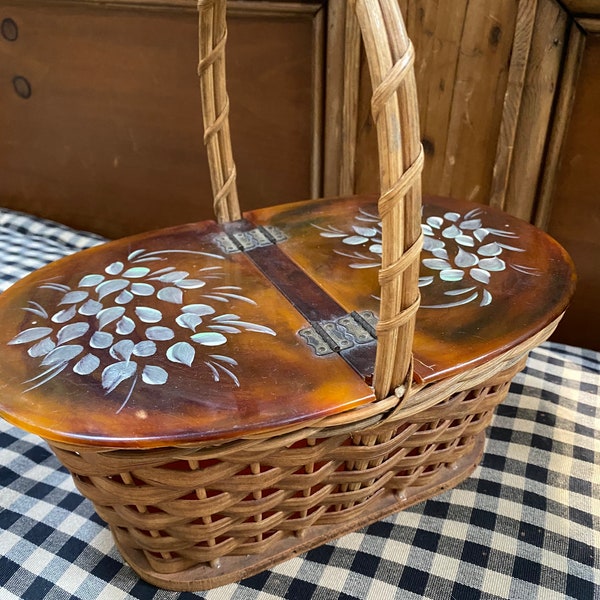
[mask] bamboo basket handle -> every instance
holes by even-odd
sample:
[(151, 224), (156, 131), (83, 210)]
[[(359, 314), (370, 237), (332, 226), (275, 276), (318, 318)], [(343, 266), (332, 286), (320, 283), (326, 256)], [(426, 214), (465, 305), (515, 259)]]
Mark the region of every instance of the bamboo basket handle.
[[(420, 176), (423, 164), (423, 152), (419, 136), (418, 108), (414, 72), (414, 49), (408, 38), (397, 0), (349, 0), (349, 6), (354, 8), (362, 35), (373, 85), (372, 112), (377, 129), (380, 178), (379, 214), (382, 220), (382, 266), (379, 274), (381, 301), (374, 383), (376, 396), (382, 399), (394, 391), (399, 396), (405, 395), (412, 378), (412, 346), (415, 318), (420, 298), (418, 290), (419, 257), (422, 241), (420, 222), (421, 208), (421, 189)], [(225, 13), (226, 0), (198, 0), (200, 48), (199, 74), (201, 86), (205, 134), (213, 190), (215, 214), (219, 222), (234, 220), (240, 217), (228, 121), (229, 103), (226, 90), (225, 69), (225, 44), (227, 36)]]

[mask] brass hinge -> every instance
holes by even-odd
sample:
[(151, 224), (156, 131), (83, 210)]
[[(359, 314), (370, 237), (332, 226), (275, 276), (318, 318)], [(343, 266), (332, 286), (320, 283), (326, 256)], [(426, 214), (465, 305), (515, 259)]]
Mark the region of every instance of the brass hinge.
[(284, 241), (288, 238), (283, 231), (276, 227), (275, 226), (260, 226), (247, 231), (229, 233), (223, 232), (215, 235), (214, 240), (223, 252), (228, 253), (246, 252), (258, 248), (276, 244)]
[(310, 327), (300, 330), (299, 334), (313, 350), (317, 356), (324, 356), (346, 350), (360, 344), (366, 344), (376, 340), (376, 327), (378, 319), (372, 311), (363, 311), (359, 312), (353, 312), (331, 321), (312, 322)]

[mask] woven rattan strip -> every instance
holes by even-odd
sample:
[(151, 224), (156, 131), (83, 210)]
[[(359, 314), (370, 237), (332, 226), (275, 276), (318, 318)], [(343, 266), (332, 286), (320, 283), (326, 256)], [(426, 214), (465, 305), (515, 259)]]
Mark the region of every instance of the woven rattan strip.
[[(410, 366), (415, 312), (420, 298), (417, 289), (418, 271), (418, 252), (411, 252), (412, 261), (402, 260), (403, 255), (417, 244), (420, 234), (420, 173), (424, 162), (420, 143), (415, 81), (413, 72), (414, 50), (407, 36), (396, 0), (351, 0), (348, 5), (355, 8), (367, 52), (374, 90), (373, 112), (378, 132), (382, 198), (380, 208), (383, 223), (382, 282), (380, 319), (382, 323), (377, 350), (374, 387), (377, 397), (382, 398), (407, 379)], [(240, 212), (234, 192), (235, 178), (227, 114), (229, 106), (225, 88), (224, 54), (225, 24), (225, 1), (202, 0), (198, 3), (200, 14), (200, 56), (199, 67), (209, 162), (217, 217), (220, 222), (238, 219)]]

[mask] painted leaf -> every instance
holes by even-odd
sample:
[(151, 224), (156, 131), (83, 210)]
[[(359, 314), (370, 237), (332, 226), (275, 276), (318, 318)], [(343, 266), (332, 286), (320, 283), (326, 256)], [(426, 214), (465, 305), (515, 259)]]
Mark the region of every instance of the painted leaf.
[(229, 314), (225, 314), (214, 317), (212, 320), (214, 322), (230, 321), (239, 320), (240, 318), (239, 316), (234, 314), (228, 313)]
[(109, 352), (112, 357), (119, 360), (128, 361), (131, 357), (134, 350), (135, 345), (133, 341), (129, 340), (121, 340), (115, 344), (111, 347)]
[(453, 239), (462, 234), (462, 232), (457, 226), (453, 225), (451, 225), (443, 230), (441, 235), (445, 238), (449, 239)]
[(98, 300), (101, 300), (107, 296), (122, 290), (129, 286), (129, 281), (122, 279), (116, 279), (103, 282), (96, 287), (96, 291), (98, 295)]
[(40, 286), (41, 289), (50, 289), (62, 292), (66, 292), (70, 291), (70, 287), (66, 285), (54, 283), (46, 283)]
[(105, 277), (99, 274), (90, 274), (83, 277), (79, 282), (78, 287), (94, 287), (98, 285), (104, 281)]
[(58, 345), (63, 344), (78, 338), (84, 335), (89, 330), (90, 326), (87, 322), (80, 322), (63, 326), (58, 332), (57, 337)]
[(423, 250), (428, 251), (433, 251), (437, 249), (444, 248), (446, 244), (441, 240), (440, 240), (425, 236), (423, 240)]
[(98, 329), (101, 330), (107, 325), (112, 322), (122, 317), (125, 312), (125, 308), (121, 307), (109, 307), (111, 308), (104, 309), (97, 313), (96, 317), (98, 321)]
[(444, 221), (441, 217), (436, 216), (432, 216), (427, 219), (426, 223), (431, 227), (435, 229), (439, 229), (443, 225)]
[(375, 254), (382, 254), (382, 245), (380, 244), (373, 244), (369, 247), (369, 251), (374, 253)]
[(442, 303), (435, 305), (424, 305), (421, 307), (425, 308), (440, 309), (452, 308), (467, 304), (475, 300), (478, 296), (478, 292), (474, 292), (471, 296), (465, 297), (450, 303)]
[(132, 333), (135, 329), (135, 322), (130, 318), (124, 315), (118, 322), (116, 326), (116, 333), (120, 335), (128, 335)]
[(153, 341), (145, 340), (138, 343), (134, 346), (133, 352), (134, 356), (145, 357), (153, 356), (156, 352), (157, 348), (155, 343)]
[(489, 234), (490, 233), (487, 229), (483, 228), (479, 228), (473, 232), (474, 237), (480, 242), (482, 242)]
[(182, 290), (176, 287), (169, 287), (160, 289), (157, 295), (158, 299), (167, 302), (175, 304), (181, 304), (183, 301), (183, 295)]
[(436, 249), (432, 251), (433, 256), (440, 259), (449, 260), (449, 256), (447, 251), (446, 248), (441, 247), (443, 248), (436, 248)]
[(163, 318), (161, 311), (150, 307), (140, 306), (135, 308), (135, 312), (138, 317), (142, 322), (147, 323), (156, 323), (160, 322)]
[(95, 300), (90, 299), (83, 304), (79, 309), (79, 313), (85, 316), (94, 316), (103, 309), (103, 305), (99, 302)]
[(325, 238), (341, 238), (346, 237), (347, 234), (344, 232), (324, 231), (320, 233), (321, 236)]
[(221, 295), (213, 294), (204, 294), (203, 297), (206, 298), (225, 303), (229, 302), (228, 298), (225, 297)]
[(175, 334), (170, 328), (159, 326), (155, 326), (147, 329), (146, 334), (147, 339), (157, 341), (165, 341), (173, 339)]
[(206, 285), (204, 281), (195, 279), (186, 279), (176, 282), (176, 286), (182, 289), (198, 289)]
[(498, 244), (501, 248), (516, 252), (525, 252), (525, 250), (526, 249), (517, 247), (502, 243), (498, 243)]
[(444, 219), (449, 220), (447, 221), (455, 222), (459, 220), (461, 215), (459, 213), (453, 212), (448, 212), (444, 214)]
[(470, 274), (472, 278), (484, 284), (488, 284), (490, 280), (490, 273), (484, 269), (475, 268), (470, 270)]
[(157, 270), (152, 273), (153, 276), (156, 276), (173, 271), (177, 270), (176, 269), (175, 267), (169, 266), (170, 267), (166, 267)]
[(215, 309), (209, 305), (205, 304), (192, 304), (185, 306), (181, 309), (183, 313), (189, 313), (194, 314), (200, 316), (210, 315), (215, 313)]
[(371, 227), (367, 227), (353, 226), (353, 230), (360, 236), (367, 237), (367, 238), (372, 237), (378, 235), (378, 233), (377, 229)]
[(145, 252), (145, 249), (137, 249), (129, 254), (128, 256), (128, 260), (133, 260), (138, 257)]
[(107, 394), (111, 392), (121, 383), (134, 375), (137, 369), (137, 364), (132, 361), (124, 361), (110, 365), (103, 370), (102, 377), (102, 385)]
[(237, 361), (231, 357), (223, 355), (213, 354), (215, 355), (209, 355), (212, 359), (224, 362), (231, 365), (236, 366), (238, 365)]
[(72, 319), (76, 313), (76, 306), (72, 304), (68, 309), (64, 309), (54, 314), (51, 319), (55, 323), (60, 324), (65, 323)]
[(222, 296), (233, 299), (239, 300), (245, 302), (249, 304), (256, 305), (256, 302), (250, 298), (243, 296), (239, 294), (232, 293), (222, 292)]
[(479, 255), (489, 257), (493, 257), (502, 254), (502, 247), (497, 243), (492, 241), (492, 243), (481, 246), (477, 251)]
[(455, 239), (456, 243), (467, 247), (474, 247), (475, 245), (475, 241), (474, 241), (473, 237), (466, 235), (458, 235)]
[(451, 296), (458, 296), (473, 292), (477, 288), (475, 287), (468, 287), (470, 288), (465, 288), (452, 290), (448, 290), (444, 292), (444, 295)]
[(90, 347), (97, 349), (103, 349), (107, 348), (112, 345), (114, 338), (111, 333), (98, 331), (93, 334), (90, 341)]
[(46, 355), (41, 364), (43, 366), (50, 366), (69, 361), (79, 355), (84, 349), (82, 345), (66, 345), (57, 347)]
[(349, 236), (345, 238), (344, 237), (343, 243), (349, 245), (360, 245), (370, 240), (363, 236), (358, 236), (354, 235), (356, 236)]
[(132, 284), (130, 289), (133, 294), (139, 296), (149, 296), (154, 295), (155, 289), (151, 284), (143, 283), (136, 282)]
[(270, 335), (276, 336), (276, 332), (270, 328), (265, 326), (253, 323), (242, 321), (237, 320), (232, 323), (225, 321), (221, 321), (221, 323), (243, 327), (245, 330), (253, 332), (269, 334)]
[(419, 277), (419, 281), (418, 286), (421, 287), (425, 287), (429, 285), (434, 282), (434, 277), (432, 276), (428, 276), (424, 277)]
[(453, 282), (462, 280), (464, 276), (464, 271), (457, 269), (449, 269), (441, 271), (440, 275), (440, 279), (444, 281)]
[(49, 318), (49, 316), (45, 309), (38, 303), (30, 300), (28, 302), (31, 306), (24, 308), (23, 310), (30, 312), (45, 319)]
[(490, 304), (491, 304), (493, 298), (490, 292), (486, 290), (483, 291), (482, 300), (479, 306), (486, 306)]
[(217, 332), (202, 332), (192, 335), (191, 337), (192, 340), (202, 345), (207, 346), (217, 346), (225, 344), (227, 342), (227, 338), (223, 335)]
[(105, 272), (111, 275), (117, 275), (123, 271), (124, 265), (121, 261), (117, 261), (106, 267)]
[(466, 220), (461, 223), (460, 225), (461, 229), (472, 231), (479, 229), (482, 225), (481, 220), (479, 219), (469, 219), (471, 220)]
[(76, 374), (83, 375), (88, 375), (95, 371), (99, 367), (100, 363), (99, 358), (91, 354), (87, 354), (74, 365), (73, 370)]
[(215, 331), (220, 331), (224, 333), (237, 334), (241, 332), (241, 330), (237, 328), (226, 325), (209, 325), (208, 328)]
[[(239, 380), (235, 374), (229, 369), (225, 367), (221, 364), (215, 362), (215, 363), (206, 363), (212, 370), (216, 368), (215, 367), (221, 371), (229, 377), (234, 383), (237, 387), (241, 386)], [(215, 370), (213, 374), (215, 377), (215, 381), (219, 380), (218, 374)]]
[(162, 367), (148, 365), (144, 369), (142, 373), (142, 379), (144, 383), (151, 385), (162, 385), (166, 383), (168, 379), (168, 373)]
[(185, 313), (176, 317), (176, 323), (182, 327), (187, 328), (195, 332), (197, 326), (202, 323), (202, 317), (196, 314), (190, 313)]
[(33, 358), (44, 356), (54, 349), (57, 346), (51, 338), (47, 337), (37, 343), (28, 350), (28, 354)]
[(150, 269), (146, 267), (133, 267), (126, 270), (122, 275), (123, 277), (132, 278), (140, 278), (145, 276), (150, 273)]
[(441, 259), (433, 258), (435, 259), (423, 259), (422, 263), (426, 267), (435, 270), (442, 270), (447, 269), (452, 267), (449, 262), (445, 260)]
[(169, 348), (166, 353), (167, 358), (172, 362), (186, 365), (191, 367), (195, 356), (195, 350), (193, 346), (186, 342), (178, 342)]
[(134, 295), (128, 290), (123, 290), (117, 297), (115, 300), (116, 303), (121, 305), (128, 304), (132, 299), (133, 301)]
[(13, 345), (34, 342), (49, 335), (54, 331), (50, 328), (46, 327), (35, 327), (24, 330), (7, 343), (10, 345)]
[(460, 247), (454, 261), (456, 266), (462, 268), (466, 268), (474, 266), (478, 264), (479, 258), (475, 254), (467, 252)]
[(483, 269), (488, 271), (497, 272), (505, 270), (507, 264), (503, 260), (497, 257), (491, 258), (486, 258), (479, 261), (479, 266)]
[(164, 283), (172, 283), (177, 282), (187, 277), (191, 274), (186, 271), (172, 271), (162, 275), (158, 277), (158, 280)]
[(70, 304), (75, 304), (80, 302), (88, 298), (89, 293), (85, 291), (73, 291), (65, 294), (59, 303), (59, 305)]

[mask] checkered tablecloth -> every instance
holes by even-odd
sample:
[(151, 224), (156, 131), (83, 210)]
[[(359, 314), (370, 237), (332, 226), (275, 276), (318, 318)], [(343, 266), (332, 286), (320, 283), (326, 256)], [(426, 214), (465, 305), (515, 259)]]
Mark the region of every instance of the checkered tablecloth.
[[(489, 431), (484, 460), (471, 477), (452, 490), (246, 580), (207, 592), (183, 593), (166, 592), (141, 581), (121, 559), (103, 522), (95, 515), (91, 503), (79, 496), (68, 474), (42, 441), (0, 420), (0, 599), (126, 599), (163, 600), (201, 598), (210, 599), (374, 600), (431, 598), (437, 600), (505, 599), (542, 600), (573, 598), (580, 600), (600, 600), (600, 353), (548, 342), (531, 353), (526, 370), (516, 377), (507, 400), (499, 408)], [(99, 243), (102, 239), (0, 209), (0, 286), (4, 287), (40, 265), (78, 249)]]

